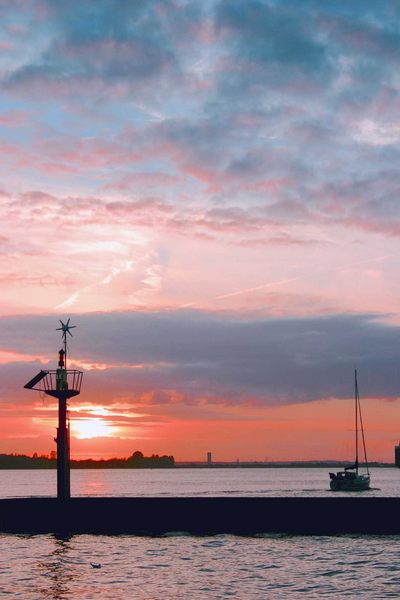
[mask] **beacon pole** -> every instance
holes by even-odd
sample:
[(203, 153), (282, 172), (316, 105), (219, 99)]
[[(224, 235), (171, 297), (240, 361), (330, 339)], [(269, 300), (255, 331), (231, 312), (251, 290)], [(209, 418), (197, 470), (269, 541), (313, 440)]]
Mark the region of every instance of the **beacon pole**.
[(64, 500), (70, 498), (70, 460), (69, 451), (70, 445), (69, 441), (70, 435), (69, 426), (67, 422), (67, 409), (68, 387), (67, 371), (65, 367), (65, 361), (66, 353), (62, 348), (59, 353), (59, 359), (58, 368), (56, 372), (56, 389), (58, 393), (58, 421), (57, 436), (56, 440), (57, 444), (57, 498)]
[(57, 498), (60, 500), (68, 500), (70, 497), (70, 431), (67, 408), (67, 402), (69, 398), (80, 394), (83, 372), (72, 369), (67, 369), (67, 334), (71, 335), (70, 329), (76, 327), (69, 325), (70, 318), (66, 323), (61, 322), (61, 327), (57, 329), (62, 331), (63, 347), (59, 352), (58, 367), (54, 370), (42, 370), (23, 387), (30, 389), (38, 390), (58, 399), (58, 419), (57, 436), (55, 439), (57, 446)]

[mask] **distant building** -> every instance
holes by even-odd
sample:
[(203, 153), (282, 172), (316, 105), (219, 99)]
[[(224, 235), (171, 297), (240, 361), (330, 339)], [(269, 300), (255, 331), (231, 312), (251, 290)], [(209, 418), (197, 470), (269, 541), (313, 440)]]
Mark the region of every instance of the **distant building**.
[(210, 466), (212, 465), (212, 454), (211, 452), (207, 452), (207, 465)]
[(395, 447), (395, 465), (398, 467), (400, 467), (400, 441), (398, 446), (397, 444)]

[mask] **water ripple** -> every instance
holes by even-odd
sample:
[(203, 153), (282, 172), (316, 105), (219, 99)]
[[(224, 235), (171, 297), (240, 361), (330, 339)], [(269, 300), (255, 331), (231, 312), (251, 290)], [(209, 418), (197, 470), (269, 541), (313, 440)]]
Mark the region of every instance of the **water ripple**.
[[(279, 536), (236, 537), (227, 535), (205, 538), (186, 536), (153, 537), (77, 535), (61, 541), (50, 535), (27, 536), (2, 534), (0, 538), (0, 588), (5, 596), (30, 600), (43, 598), (66, 599), (124, 598), (168, 600), (193, 598), (204, 600), (232, 597), (249, 600), (271, 597), (310, 598), (324, 597), (339, 598), (391, 598), (400, 596), (400, 537), (358, 536), (311, 537)], [(92, 561), (101, 564), (101, 569), (92, 569)]]

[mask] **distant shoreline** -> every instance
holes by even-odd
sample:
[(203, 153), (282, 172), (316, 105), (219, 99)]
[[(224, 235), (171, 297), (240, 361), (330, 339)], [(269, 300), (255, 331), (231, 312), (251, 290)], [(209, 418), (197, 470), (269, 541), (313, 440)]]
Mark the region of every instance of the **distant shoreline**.
[[(318, 468), (341, 469), (350, 464), (348, 461), (337, 461), (333, 460), (315, 461), (217, 461), (210, 463), (201, 461), (175, 461), (173, 456), (164, 456), (152, 455), (151, 457), (139, 456), (135, 453), (132, 457), (126, 458), (71, 460), (71, 469), (167, 469), (173, 468), (178, 469), (188, 468), (203, 469), (238, 468)], [(55, 457), (39, 456), (13, 455), (0, 454), (0, 470), (39, 469), (57, 469), (57, 461)], [(371, 462), (368, 464), (372, 468), (396, 468), (395, 463)]]
[[(177, 468), (259, 468), (324, 468), (341, 469), (350, 464), (350, 461), (338, 461), (330, 460), (328, 461), (270, 461), (266, 462), (262, 461), (246, 462), (214, 462), (210, 464), (203, 462), (176, 462), (174, 466)], [(367, 465), (372, 468), (381, 467), (387, 468), (396, 467), (395, 463), (371, 462)], [(361, 463), (360, 465), (361, 469), (363, 466)]]

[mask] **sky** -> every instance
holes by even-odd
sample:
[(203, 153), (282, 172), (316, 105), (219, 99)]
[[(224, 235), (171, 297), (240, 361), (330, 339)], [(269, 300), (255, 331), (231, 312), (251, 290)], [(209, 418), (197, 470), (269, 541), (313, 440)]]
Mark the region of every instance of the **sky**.
[(69, 365), (85, 371), (81, 395), (70, 400), (71, 453), (74, 458), (128, 456), (135, 451), (173, 455), (176, 460), (205, 460), (209, 451), (215, 460), (352, 460), (354, 452), (353, 393), (357, 368), (369, 459), (392, 462), (400, 431), (399, 371), (400, 101), (400, 2), (293, 0), (27, 0), (0, 0), (0, 286), (0, 452), (49, 454), (54, 448), (57, 409), (54, 399), (22, 388), (40, 369), (55, 369), (61, 343), (59, 319), (77, 326), (69, 340)]

